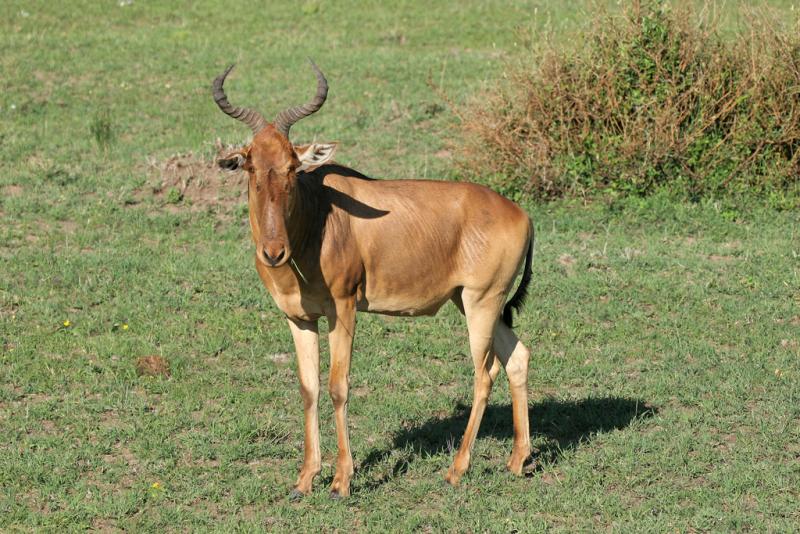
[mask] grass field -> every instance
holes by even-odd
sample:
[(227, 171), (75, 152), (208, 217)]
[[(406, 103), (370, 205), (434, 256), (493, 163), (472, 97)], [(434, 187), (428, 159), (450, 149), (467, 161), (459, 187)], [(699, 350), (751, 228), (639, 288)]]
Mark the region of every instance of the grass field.
[[(261, 108), (267, 116), (312, 94), (314, 80), (305, 58), (311, 55), (329, 77), (332, 93), (323, 111), (293, 128), (294, 140), (338, 140), (340, 161), (375, 177), (453, 177), (449, 144), (458, 138), (458, 124), (427, 81), (440, 85), (455, 103), (502, 74), (503, 62), (514, 54), (517, 29), (550, 27), (564, 35), (588, 17), (585, 2), (445, 2), (284, 2), (254, 11), (250, 2), (196, 2), (179, 10), (168, 2), (7, 2), (0, 26), (0, 220), (0, 531), (109, 530), (334, 531), (566, 531), (608, 529), (628, 531), (793, 531), (800, 526), (800, 214), (711, 202), (684, 205), (660, 196), (612, 203), (526, 205), (538, 230), (534, 282), (516, 330), (533, 351), (529, 386), (531, 423), (538, 467), (529, 477), (514, 478), (503, 468), (512, 445), (510, 400), (504, 377), (496, 384), (468, 472), (458, 489), (442, 482), (465, 425), (473, 389), (465, 326), (452, 306), (433, 318), (410, 320), (360, 315), (353, 362), (350, 419), (356, 474), (350, 499), (331, 502), (326, 487), (334, 477), (335, 437), (330, 400), (321, 400), (323, 470), (313, 495), (297, 503), (286, 499), (302, 458), (302, 413), (289, 330), (255, 274), (241, 179), (207, 167), (214, 144), (246, 141), (248, 129), (219, 113), (210, 97), (209, 82), (232, 60), (239, 64), (226, 86), (232, 102)], [(171, 378), (137, 377), (133, 362), (145, 355), (161, 355), (171, 363)]]

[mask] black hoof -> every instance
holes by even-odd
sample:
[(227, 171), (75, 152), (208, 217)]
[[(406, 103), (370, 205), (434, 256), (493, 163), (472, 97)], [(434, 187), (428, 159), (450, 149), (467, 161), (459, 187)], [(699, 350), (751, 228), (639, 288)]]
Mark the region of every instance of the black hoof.
[(342, 499), (342, 495), (337, 491), (336, 490), (332, 490), (329, 495), (329, 497), (333, 500), (338, 500)]
[(293, 489), (290, 493), (288, 497), (289, 501), (298, 501), (304, 497), (304, 494), (298, 490), (297, 489)]

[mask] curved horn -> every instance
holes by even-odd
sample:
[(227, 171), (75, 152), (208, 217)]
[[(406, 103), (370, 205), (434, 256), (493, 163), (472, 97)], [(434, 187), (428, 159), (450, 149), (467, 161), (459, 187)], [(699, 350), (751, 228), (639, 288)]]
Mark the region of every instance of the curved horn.
[(311, 66), (315, 73), (318, 81), (316, 94), (313, 99), (304, 105), (286, 109), (278, 114), (274, 122), (276, 129), (288, 138), (289, 130), (291, 126), (301, 119), (310, 115), (319, 110), (322, 106), (326, 99), (328, 90), (327, 80), (321, 71), (313, 61), (309, 58)]
[(213, 98), (222, 111), (228, 115), (248, 125), (252, 130), (255, 135), (268, 124), (260, 113), (252, 109), (232, 106), (229, 102), (225, 94), (223, 87), (225, 79), (235, 65), (231, 64), (222, 74), (215, 79), (212, 86), (213, 90)]

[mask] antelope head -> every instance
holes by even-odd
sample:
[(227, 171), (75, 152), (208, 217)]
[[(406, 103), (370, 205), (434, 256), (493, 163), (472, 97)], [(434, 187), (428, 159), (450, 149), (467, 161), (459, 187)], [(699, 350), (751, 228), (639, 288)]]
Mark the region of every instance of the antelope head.
[(288, 138), (291, 126), (301, 119), (318, 111), (326, 100), (328, 88), (327, 82), (322, 72), (312, 61), (311, 65), (317, 77), (317, 90), (314, 98), (304, 105), (289, 108), (278, 113), (273, 122), (267, 122), (259, 112), (253, 109), (233, 106), (229, 103), (223, 88), (224, 81), (234, 65), (227, 68), (213, 83), (213, 98), (224, 113), (244, 123), (251, 128), (253, 135), (251, 143), (243, 148), (233, 151), (218, 159), (218, 165), (225, 170), (243, 169), (249, 174), (248, 197), (251, 228), (256, 246), (257, 260), (270, 267), (278, 267), (285, 264), (291, 257), (292, 251), (287, 229), (297, 200), (296, 187), (298, 173), (315, 168), (331, 160), (336, 148), (335, 143), (299, 145), (293, 145)]

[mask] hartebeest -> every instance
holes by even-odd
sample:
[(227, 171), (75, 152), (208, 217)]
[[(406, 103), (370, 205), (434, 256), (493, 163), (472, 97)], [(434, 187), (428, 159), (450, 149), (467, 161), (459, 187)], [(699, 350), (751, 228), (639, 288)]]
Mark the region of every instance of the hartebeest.
[[(450, 299), (466, 317), (474, 369), (474, 400), (463, 440), (445, 479), (455, 486), (468, 467), (472, 447), (494, 382), (502, 364), (508, 375), (512, 398), (514, 434), (513, 451), (506, 466), (518, 475), (530, 453), (527, 390), (528, 351), (511, 329), (512, 310), (521, 307), (530, 281), (533, 233), (528, 215), (515, 204), (483, 186), (467, 183), (412, 180), (373, 180), (349, 168), (331, 162), (336, 144), (293, 145), (289, 140), (290, 126), (320, 109), (326, 99), (328, 87), (324, 74), (311, 62), (318, 81), (316, 95), (309, 103), (280, 112), (271, 124), (256, 110), (230, 105), (222, 87), (233, 65), (213, 81), (213, 98), (222, 111), (252, 128), (252, 143), (217, 160), (224, 170), (244, 169), (248, 174), (249, 221), (255, 246), (255, 265), (261, 280), (288, 321), (297, 351), (297, 365), (305, 416), (304, 461), (292, 493), (294, 497), (309, 493), (321, 466), (318, 418), (319, 372), (318, 318), (326, 316), (329, 324), (330, 366), (329, 390), (335, 412), (338, 452), (331, 496), (349, 496), (353, 465), (348, 436), (347, 413), (350, 363), (357, 311), (407, 316), (432, 315)], [(522, 282), (507, 304), (505, 300), (524, 261)]]

